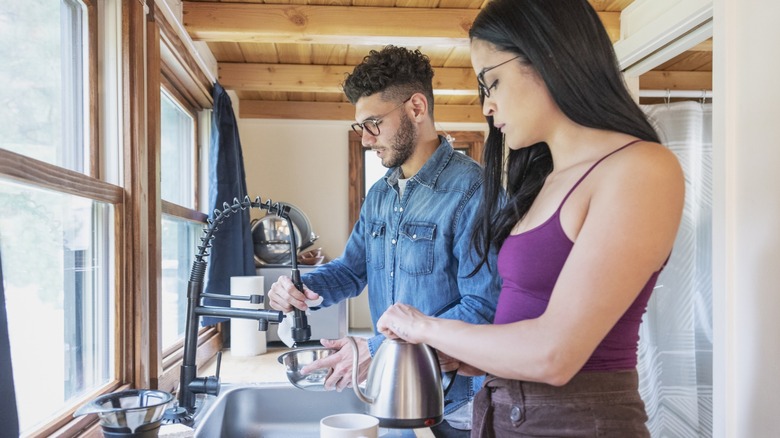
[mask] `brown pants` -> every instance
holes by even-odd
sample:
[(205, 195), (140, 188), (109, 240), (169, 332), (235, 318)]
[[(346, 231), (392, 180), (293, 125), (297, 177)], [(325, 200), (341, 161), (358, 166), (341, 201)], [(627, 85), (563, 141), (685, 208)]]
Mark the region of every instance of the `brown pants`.
[(488, 375), (482, 388), (475, 398), (474, 407), (474, 420), (471, 438), (536, 437), (609, 437), (622, 438), (650, 436), (645, 424), (647, 417), (643, 403), (638, 392), (638, 378), (636, 370), (615, 372), (584, 372), (577, 375), (566, 385), (557, 387), (545, 384), (503, 379)]

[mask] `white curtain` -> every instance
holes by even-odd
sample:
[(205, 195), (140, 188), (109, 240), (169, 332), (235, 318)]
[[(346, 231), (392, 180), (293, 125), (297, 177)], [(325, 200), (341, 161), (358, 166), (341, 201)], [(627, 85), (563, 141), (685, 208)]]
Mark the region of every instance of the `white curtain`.
[(659, 278), (640, 329), (639, 357), (640, 391), (649, 415), (648, 427), (653, 437), (712, 437), (712, 321), (711, 240), (712, 174), (711, 104), (688, 101), (642, 107), (660, 134), (662, 142), (676, 154), (685, 172), (686, 191), (683, 217), (670, 260)]

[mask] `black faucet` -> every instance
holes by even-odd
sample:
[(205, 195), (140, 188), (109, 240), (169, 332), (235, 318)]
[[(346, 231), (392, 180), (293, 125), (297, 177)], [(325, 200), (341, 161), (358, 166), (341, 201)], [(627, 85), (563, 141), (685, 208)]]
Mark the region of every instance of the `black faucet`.
[[(289, 213), (290, 207), (281, 203), (273, 203), (269, 200), (261, 202), (259, 196), (252, 202), (247, 195), (242, 202), (235, 197), (232, 204), (224, 203), (222, 211), (215, 209), (213, 218), (208, 219), (192, 268), (187, 290), (188, 299), (183, 358), (180, 373), (180, 384), (178, 392), (178, 406), (167, 410), (162, 421), (168, 423), (179, 423), (192, 424), (195, 408), (195, 397), (198, 392), (216, 396), (220, 390), (219, 369), (222, 354), (218, 355), (217, 372), (215, 376), (197, 377), (197, 367), (196, 360), (198, 327), (200, 316), (210, 316), (231, 318), (254, 319), (258, 321), (258, 330), (266, 331), (269, 323), (280, 323), (285, 316), (281, 311), (257, 309), (244, 309), (203, 305), (201, 299), (206, 298), (225, 300), (242, 300), (257, 304), (263, 302), (263, 295), (241, 296), (203, 293), (205, 272), (207, 264), (205, 260), (217, 229), (231, 214), (251, 208), (257, 208), (267, 210), (269, 214), (275, 214), (288, 222), (292, 269), (291, 277), (296, 288), (302, 291), (303, 287), (297, 265), (297, 244), (293, 225)], [(308, 341), (312, 335), (305, 312), (295, 309), (292, 332), (296, 344)]]

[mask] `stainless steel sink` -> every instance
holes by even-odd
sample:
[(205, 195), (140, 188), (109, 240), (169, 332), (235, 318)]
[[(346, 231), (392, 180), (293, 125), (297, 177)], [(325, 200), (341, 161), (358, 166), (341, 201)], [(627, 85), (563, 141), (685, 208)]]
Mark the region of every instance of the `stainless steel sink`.
[(319, 437), (319, 421), (326, 416), (339, 413), (365, 412), (365, 406), (355, 395), (352, 390), (315, 392), (298, 389), (287, 383), (267, 383), (269, 384), (231, 385), (223, 385), (219, 395), (215, 398), (204, 403), (203, 412), (196, 416), (195, 437), (213, 438), (220, 437)]

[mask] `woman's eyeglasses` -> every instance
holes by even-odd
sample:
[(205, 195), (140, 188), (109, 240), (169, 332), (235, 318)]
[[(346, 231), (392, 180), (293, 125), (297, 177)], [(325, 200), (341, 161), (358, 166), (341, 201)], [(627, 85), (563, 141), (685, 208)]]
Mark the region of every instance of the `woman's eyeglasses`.
[(495, 81), (493, 85), (489, 86), (485, 83), (484, 77), (485, 73), (510, 62), (521, 57), (519, 55), (510, 59), (493, 66), (483, 68), (477, 76), (478, 85), (478, 89), (481, 101), (484, 101), (485, 98), (490, 97), (490, 89), (495, 86)]
[(379, 126), (384, 118), (402, 106), (411, 99), (411, 96), (400, 104), (381, 116), (376, 118), (371, 118), (367, 119), (362, 122), (353, 123), (351, 126), (355, 133), (362, 137), (363, 135), (363, 130), (366, 130), (370, 135), (375, 136), (380, 135), (380, 131)]

